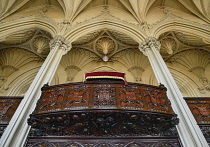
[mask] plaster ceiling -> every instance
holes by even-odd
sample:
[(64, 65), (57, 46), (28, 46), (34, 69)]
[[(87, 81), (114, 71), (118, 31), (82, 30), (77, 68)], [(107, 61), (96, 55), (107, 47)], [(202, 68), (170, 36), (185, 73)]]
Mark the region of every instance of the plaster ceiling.
[(210, 1), (206, 0), (70, 0), (72, 1), (66, 0), (35, 0), (37, 1), (31, 0), (0, 0), (0, 18), (1, 20), (15, 12), (18, 12), (23, 11), (27, 9), (33, 9), (37, 7), (53, 7), (62, 11), (66, 20), (71, 22), (83, 12), (96, 7), (105, 6), (115, 7), (116, 8), (131, 14), (138, 22), (143, 22), (145, 21), (148, 14), (152, 9), (159, 7), (166, 7), (172, 9), (172, 10), (181, 12), (192, 15), (198, 17), (204, 21), (209, 22), (210, 20)]
[[(10, 21), (21, 18), (25, 18), (33, 14), (37, 20), (42, 18), (53, 21), (60, 32), (65, 25), (73, 28), (79, 26), (82, 22), (86, 23), (86, 19), (90, 20), (105, 11), (114, 17), (113, 21), (121, 20), (119, 24), (132, 26), (134, 29), (143, 30), (141, 33), (146, 36), (149, 36), (150, 27), (154, 24), (161, 22), (162, 17), (166, 18), (165, 22), (167, 23), (166, 13), (158, 13), (159, 10), (170, 10), (170, 13), (176, 14), (177, 18), (185, 15), (186, 20), (196, 25), (193, 21), (199, 20), (199, 25), (201, 24), (205, 27), (209, 27), (210, 19), (210, 1), (200, 0), (8, 0), (0, 0), (0, 22), (4, 23)], [(72, 81), (76, 74), (82, 70), (88, 64), (93, 62), (96, 64), (106, 66), (112, 69), (108, 65), (120, 64), (119, 68), (123, 66), (123, 70), (132, 74), (136, 82), (141, 82), (141, 76), (149, 64), (147, 57), (142, 54), (138, 48), (140, 42), (135, 41), (127, 34), (126, 34), (121, 25), (117, 26), (119, 30), (110, 28), (105, 26), (106, 27), (101, 27), (96, 31), (86, 31), (86, 35), (84, 35), (73, 42), (71, 51), (65, 56), (63, 58), (61, 63), (65, 68), (68, 77), (68, 81)], [(205, 79), (205, 69), (209, 65), (210, 41), (209, 39), (200, 37), (198, 32), (196, 36), (193, 32), (182, 31), (178, 30), (175, 26), (159, 36), (158, 40), (161, 42), (161, 47), (160, 52), (164, 60), (169, 63), (174, 63), (182, 65), (190, 65), (186, 67), (189, 72), (193, 72), (199, 79)], [(31, 28), (20, 31), (4, 36), (0, 38), (0, 54), (2, 51), (2, 57), (6, 54), (12, 54), (4, 51), (9, 49), (16, 50), (20, 53), (24, 50), (26, 50), (40, 58), (45, 59), (50, 50), (49, 43), (52, 38), (48, 32), (35, 28)], [(88, 14), (89, 18), (85, 18)], [(184, 57), (188, 55), (188, 59)]]
[(31, 52), (44, 59), (48, 54), (50, 50), (49, 43), (52, 38), (50, 34), (44, 31), (35, 29), (25, 29), (27, 30), (17, 31), (17, 32), (4, 37), (0, 38), (0, 50), (3, 50), (9, 48), (17, 48), (30, 51)]

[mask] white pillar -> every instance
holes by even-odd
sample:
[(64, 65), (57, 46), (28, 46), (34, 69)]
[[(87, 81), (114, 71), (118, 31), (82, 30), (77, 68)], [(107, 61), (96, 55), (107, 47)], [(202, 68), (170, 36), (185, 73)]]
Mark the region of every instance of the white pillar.
[(197, 123), (182, 95), (171, 74), (164, 61), (159, 52), (160, 48), (160, 43), (153, 37), (147, 37), (145, 41), (140, 44), (139, 49), (147, 56), (149, 60), (155, 75), (157, 79), (158, 83), (164, 84), (167, 89), (167, 95), (171, 102), (173, 110), (174, 110), (180, 120), (180, 122), (177, 127), (178, 132), (182, 143), (184, 147), (208, 147), (208, 146), (207, 142), (202, 133)]
[(0, 143), (0, 147), (19, 147), (23, 146), (27, 137), (30, 128), (27, 123), (27, 120), (35, 108), (37, 100), (40, 98), (41, 92), (41, 88), (44, 84), (49, 83), (50, 83), (56, 71), (62, 57), (65, 54), (71, 49), (71, 45), (60, 36), (56, 36), (50, 43), (50, 46), (51, 50), (49, 54), (36, 76), (25, 95), (25, 96), (12, 118), (9, 124), (5, 130), (1, 138)]

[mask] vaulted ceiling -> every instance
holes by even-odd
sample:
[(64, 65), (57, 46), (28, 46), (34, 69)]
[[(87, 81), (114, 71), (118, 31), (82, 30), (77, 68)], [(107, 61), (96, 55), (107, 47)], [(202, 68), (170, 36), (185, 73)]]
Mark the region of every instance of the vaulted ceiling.
[[(210, 1), (206, 0), (0, 0), (0, 31), (7, 35), (0, 35), (0, 94), (2, 88), (4, 93), (13, 82), (20, 80), (18, 77), (31, 74), (27, 79), (33, 80), (32, 75), (29, 71), (38, 72), (37, 68), (40, 67), (50, 51), (49, 41), (56, 35), (63, 35), (71, 41), (72, 45), (71, 51), (63, 57), (60, 65), (59, 72), (67, 76), (57, 74), (54, 79), (54, 84), (77, 81), (83, 81), (79, 78), (85, 72), (99, 70), (115, 70), (127, 73), (128, 79), (135, 82), (141, 82), (149, 84), (154, 84), (155, 82), (148, 59), (139, 51), (138, 47), (140, 42), (137, 38), (152, 36), (154, 35), (161, 43), (160, 53), (171, 70), (176, 81), (183, 92), (193, 95), (189, 88), (189, 84), (194, 85), (199, 92), (210, 91), (209, 85), (210, 61), (210, 26)], [(21, 25), (21, 21), (32, 17), (33, 23), (30, 27), (21, 27), (27, 25), (31, 20)], [(95, 18), (99, 18), (87, 28), (81, 29), (83, 27)], [(27, 85), (31, 84), (28, 82), (23, 82), (21, 91), (25, 91)], [(106, 24), (119, 20), (119, 23), (110, 27)], [(94, 26), (94, 23), (99, 23), (102, 19), (104, 26)], [(15, 23), (10, 27), (6, 28), (9, 23)], [(187, 84), (183, 84), (184, 79), (188, 80)], [(183, 26), (176, 22), (183, 21)], [(17, 73), (24, 67), (24, 72)], [(36, 68), (31, 65), (37, 62)], [(128, 26), (132, 29), (128, 30), (124, 26)], [(13, 58), (17, 58), (20, 62), (16, 62)], [(43, 20), (45, 22), (40, 24), (39, 20)], [(11, 81), (7, 80), (10, 76)], [(7, 32), (11, 29), (11, 33)], [(76, 35), (81, 33), (83, 35)], [(190, 26), (187, 26), (189, 22)]]
[(166, 7), (174, 10), (183, 13), (189, 14), (198, 17), (204, 21), (209, 22), (210, 20), (210, 11), (209, 9), (210, 5), (210, 1), (206, 0), (35, 0), (37, 1), (31, 0), (0, 0), (0, 16), (1, 20), (16, 12), (20, 12), (29, 9), (35, 9), (39, 7), (51, 7), (57, 9), (63, 13), (65, 20), (72, 21), (82, 13), (96, 7), (102, 6), (106, 6), (115, 7), (130, 14), (140, 23), (146, 21), (148, 14), (154, 9), (158, 7)]

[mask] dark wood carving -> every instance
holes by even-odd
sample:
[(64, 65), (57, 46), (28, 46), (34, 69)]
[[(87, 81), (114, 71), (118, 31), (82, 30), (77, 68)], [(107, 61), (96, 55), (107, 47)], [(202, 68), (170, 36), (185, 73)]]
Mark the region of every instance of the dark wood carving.
[(9, 122), (14, 114), (21, 101), (24, 98), (22, 97), (0, 97), (0, 136), (2, 135), (6, 127), (9, 123)]
[(210, 124), (210, 98), (185, 98), (186, 101), (197, 122), (199, 124)]
[(58, 87), (57, 87), (50, 89), (46, 90), (43, 96), (43, 98), (39, 99), (38, 103), (37, 104), (38, 108), (39, 106), (39, 111), (41, 112), (45, 112), (56, 111), (61, 110), (62, 103), (64, 99), (63, 99), (66, 89)]
[(99, 109), (103, 108), (111, 109), (109, 108), (118, 109), (132, 109), (137, 110), (137, 109), (146, 111), (167, 113), (168, 114), (174, 114), (171, 108), (170, 103), (166, 95), (166, 88), (163, 86), (158, 86), (160, 87), (155, 86), (139, 84), (134, 84), (130, 83), (126, 86), (123, 84), (112, 84), (109, 82), (108, 84), (104, 83), (103, 84), (99, 83), (90, 84), (78, 83), (62, 85), (54, 86), (46, 86), (42, 88), (43, 92), (41, 97), (37, 104), (36, 108), (35, 113), (38, 114), (49, 112), (53, 112), (70, 110), (77, 109)]
[(190, 109), (198, 124), (202, 132), (206, 138), (208, 143), (210, 143), (210, 98), (206, 98), (202, 97), (200, 98), (185, 98), (186, 101)]
[(31, 136), (53, 136), (51, 135), (58, 136), (149, 136), (147, 135), (156, 136), (176, 136), (176, 131), (173, 127), (178, 124), (178, 120), (175, 115), (174, 117), (170, 117), (172, 116), (143, 113), (132, 111), (133, 112), (127, 111), (107, 111), (103, 110), (93, 111), (84, 112), (86, 111), (79, 111), (48, 114), (48, 115), (31, 116), (28, 122), (32, 127)]
[[(110, 82), (102, 81), (90, 83), (76, 83), (53, 86), (49, 86), (45, 85), (42, 89), (42, 94), (40, 99), (37, 103), (36, 109), (30, 116), (28, 123), (31, 127), (31, 129), (28, 142), (26, 146), (80, 146), (84, 147), (88, 146), (103, 147), (118, 147), (127, 146), (125, 147), (144, 146), (180, 146), (175, 125), (177, 125), (179, 121), (177, 117), (172, 110), (170, 103), (166, 95), (166, 89), (163, 85), (157, 86), (129, 83), (127, 86), (122, 83)], [(59, 139), (55, 141), (49, 140), (49, 137), (55, 138), (58, 137), (66, 137), (67, 141), (62, 141)], [(44, 140), (41, 141), (35, 139), (39, 137)], [(144, 141), (139, 138), (143, 137)], [(171, 141), (170, 138), (174, 138)]]
[(116, 106), (116, 100), (115, 95), (116, 97), (115, 88), (117, 86), (113, 87), (109, 85), (100, 85), (96, 87), (94, 87), (94, 89), (93, 104), (93, 108), (115, 108)]
[(10, 97), (4, 98), (6, 97), (0, 97), (0, 124), (8, 124), (13, 115), (14, 114), (22, 99), (22, 97)]
[(64, 108), (65, 110), (70, 109), (76, 108), (74, 109), (80, 108), (78, 109), (84, 108), (88, 108), (89, 101), (90, 97), (90, 87), (82, 86), (78, 86), (74, 87), (70, 87), (67, 91), (68, 91), (65, 104), (64, 103)]
[(123, 108), (138, 109), (143, 109), (145, 108), (144, 104), (144, 100), (143, 99), (139, 88), (135, 87), (120, 87), (119, 89), (120, 105)]
[(123, 139), (116, 138), (112, 139), (110, 138), (106, 140), (89, 138), (77, 140), (73, 139), (61, 138), (47, 138), (44, 137), (40, 138), (30, 138), (28, 144), (25, 146), (30, 147), (39, 147), (43, 146), (52, 147), (181, 147), (181, 146), (177, 138), (156, 138), (158, 139), (152, 138), (132, 139), (123, 138)]

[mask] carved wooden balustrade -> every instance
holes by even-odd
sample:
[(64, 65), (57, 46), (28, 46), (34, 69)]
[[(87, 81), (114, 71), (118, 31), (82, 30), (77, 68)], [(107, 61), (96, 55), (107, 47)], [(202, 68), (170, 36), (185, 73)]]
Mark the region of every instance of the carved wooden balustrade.
[(23, 98), (24, 97), (0, 97), (0, 136), (2, 135), (6, 127), (9, 123), (9, 122), (16, 110), (20, 103)]
[(206, 138), (207, 138), (207, 141), (210, 142), (210, 98), (208, 97), (209, 98), (202, 97), (198, 98), (200, 97), (193, 98), (187, 97), (189, 98), (185, 98), (185, 100), (187, 103), (198, 124), (201, 129), (201, 130)]
[[(47, 144), (62, 146), (68, 145), (83, 146), (100, 146), (104, 146), (123, 146), (129, 143), (131, 146), (137, 144), (151, 145), (155, 144), (179, 146), (179, 142), (177, 136), (177, 132), (175, 126), (180, 122), (172, 110), (170, 103), (166, 95), (166, 89), (163, 85), (157, 86), (130, 83), (126, 85), (122, 82), (110, 82), (102, 81), (104, 82), (80, 83), (74, 83), (61, 85), (49, 86), (45, 85), (42, 89), (42, 94), (37, 103), (36, 109), (29, 117), (28, 124), (32, 126), (26, 146), (41, 145), (49, 145)], [(72, 143), (68, 143), (70, 139)]]
[(76, 83), (72, 84), (66, 85), (61, 85), (46, 87), (43, 88), (43, 92), (41, 97), (38, 102), (34, 113), (39, 114), (51, 112), (65, 111), (70, 110), (79, 110), (86, 109), (84, 110), (95, 109), (107, 109), (134, 110), (138, 110), (152, 112), (157, 112), (172, 115), (174, 114), (171, 107), (170, 103), (166, 95), (166, 88), (162, 85), (158, 87), (149, 85), (137, 84), (130, 84), (126, 86), (122, 84), (91, 84)]

